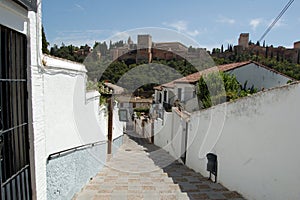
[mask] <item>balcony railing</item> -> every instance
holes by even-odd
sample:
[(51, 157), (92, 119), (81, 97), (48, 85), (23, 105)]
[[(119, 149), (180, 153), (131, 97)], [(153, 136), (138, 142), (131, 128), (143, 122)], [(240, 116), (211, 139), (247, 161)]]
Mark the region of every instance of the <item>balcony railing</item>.
[(37, 0), (12, 0), (14, 1), (20, 5), (26, 8), (27, 10), (37, 12)]

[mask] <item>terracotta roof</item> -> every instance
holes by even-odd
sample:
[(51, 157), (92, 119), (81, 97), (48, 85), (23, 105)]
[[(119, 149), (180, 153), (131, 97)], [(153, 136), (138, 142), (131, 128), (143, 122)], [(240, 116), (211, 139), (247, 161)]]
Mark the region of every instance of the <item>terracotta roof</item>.
[(224, 72), (244, 66), (249, 64), (253, 62), (251, 61), (247, 61), (245, 62), (233, 63), (229, 64), (221, 65), (206, 69), (202, 71), (191, 74), (187, 76), (173, 81), (174, 82), (173, 85), (176, 81), (176, 83), (193, 83), (198, 81), (202, 75), (212, 73), (210, 72), (222, 71)]
[(188, 76), (177, 79), (168, 83), (163, 84), (159, 86), (154, 87), (154, 89), (158, 90), (162, 90), (162, 87), (170, 88), (174, 88), (176, 82), (177, 83), (194, 83), (198, 81), (202, 75), (217, 71), (223, 71), (223, 72), (238, 68), (249, 64), (254, 62), (250, 61), (246, 61), (244, 62), (233, 63), (229, 64), (221, 65), (209, 68), (202, 71), (197, 72), (189, 75)]
[(246, 62), (242, 62), (227, 64), (221, 65), (206, 69), (202, 71), (197, 72), (189, 75), (188, 76), (177, 79), (168, 83), (166, 83), (156, 87), (153, 88), (157, 90), (162, 90), (162, 87), (170, 88), (174, 88), (176, 82), (177, 83), (194, 83), (198, 81), (201, 77), (202, 75), (217, 71), (222, 71), (224, 72), (239, 68), (249, 64), (253, 63), (268, 70), (286, 77), (292, 80), (296, 80), (292, 78), (273, 69), (263, 65), (260, 63), (252, 61), (244, 61)]

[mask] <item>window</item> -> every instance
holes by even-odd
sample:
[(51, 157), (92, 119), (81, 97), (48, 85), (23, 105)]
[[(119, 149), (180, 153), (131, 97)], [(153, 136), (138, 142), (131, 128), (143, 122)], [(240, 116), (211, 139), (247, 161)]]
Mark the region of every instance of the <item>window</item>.
[(0, 193), (0, 199), (31, 199), (29, 155), (28, 119), (27, 84), (27, 47), (26, 36), (10, 29), (0, 25), (0, 50), (1, 54), (0, 61), (0, 141), (0, 182), (1, 186)]
[(158, 98), (159, 103), (162, 103), (162, 95), (160, 91), (159, 96), (159, 100)]
[(167, 91), (164, 91), (164, 102), (167, 102)]

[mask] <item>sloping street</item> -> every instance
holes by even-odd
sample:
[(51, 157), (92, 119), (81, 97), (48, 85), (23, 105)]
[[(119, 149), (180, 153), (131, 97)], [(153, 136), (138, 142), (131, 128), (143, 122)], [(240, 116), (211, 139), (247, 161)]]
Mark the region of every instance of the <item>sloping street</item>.
[(124, 143), (118, 151), (97, 176), (92, 179), (74, 198), (74, 200), (85, 200), (90, 199), (97, 200), (114, 199), (118, 200), (123, 199), (164, 199), (168, 200), (173, 199), (230, 199), (239, 200), (244, 199), (236, 192), (230, 191), (221, 185), (213, 182), (183, 165), (177, 161), (173, 161), (173, 158), (165, 151), (151, 144), (149, 144), (142, 139), (125, 135), (124, 138)]

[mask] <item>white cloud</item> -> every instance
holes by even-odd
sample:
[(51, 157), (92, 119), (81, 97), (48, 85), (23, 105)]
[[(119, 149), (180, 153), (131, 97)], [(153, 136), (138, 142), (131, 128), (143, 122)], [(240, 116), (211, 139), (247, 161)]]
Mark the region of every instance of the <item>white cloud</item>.
[(258, 18), (250, 20), (250, 23), (249, 24), (254, 31), (256, 30), (256, 28), (264, 21), (260, 18)]
[(179, 32), (186, 33), (186, 34), (191, 36), (194, 37), (200, 34), (201, 33), (197, 30), (189, 30), (188, 26), (188, 22), (183, 20), (178, 20), (178, 21), (170, 23), (168, 23), (164, 22), (163, 25), (176, 29)]
[(168, 24), (165, 24), (171, 27), (176, 29), (176, 30), (180, 32), (188, 30), (187, 29), (187, 22), (182, 20), (179, 20), (179, 21)]
[(235, 19), (228, 18), (223, 16), (220, 16), (219, 19), (216, 20), (217, 22), (222, 23), (228, 24), (232, 25), (236, 23)]
[[(250, 20), (249, 24), (254, 31), (255, 31), (258, 26), (264, 26), (266, 28), (270, 26), (274, 21), (274, 19), (268, 20), (260, 18), (258, 18)], [(284, 23), (284, 19), (280, 19), (279, 22), (278, 20), (274, 27), (275, 28), (281, 27), (286, 25), (286, 23)]]
[(78, 4), (74, 4), (75, 7), (83, 11), (85, 10), (82, 6)]

